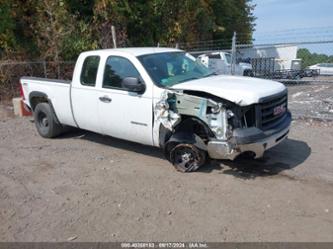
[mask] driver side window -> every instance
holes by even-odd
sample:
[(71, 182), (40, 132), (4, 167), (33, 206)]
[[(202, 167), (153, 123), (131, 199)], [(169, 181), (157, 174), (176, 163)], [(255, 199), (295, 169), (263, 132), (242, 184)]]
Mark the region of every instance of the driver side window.
[(115, 56), (111, 56), (107, 58), (107, 59), (104, 72), (103, 83), (103, 88), (113, 88), (126, 90), (122, 86), (122, 82), (124, 78), (129, 77), (133, 77), (138, 78), (140, 77), (139, 73), (131, 62), (127, 59), (123, 57)]

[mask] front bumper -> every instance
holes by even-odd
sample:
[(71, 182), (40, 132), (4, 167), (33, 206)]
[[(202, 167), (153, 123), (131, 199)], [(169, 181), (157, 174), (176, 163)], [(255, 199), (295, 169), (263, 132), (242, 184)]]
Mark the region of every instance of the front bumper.
[(229, 141), (213, 140), (208, 142), (207, 149), (209, 156), (214, 159), (228, 159), (233, 160), (239, 155), (245, 152), (252, 152), (255, 154), (255, 158), (259, 158), (262, 157), (265, 151), (275, 146), (284, 140), (287, 136), (289, 132), (291, 121), (291, 116), (290, 112), (288, 112), (284, 121), (279, 126), (275, 128), (265, 132), (260, 130), (261, 129), (254, 128), (238, 129), (234, 130), (232, 139), (228, 140)]

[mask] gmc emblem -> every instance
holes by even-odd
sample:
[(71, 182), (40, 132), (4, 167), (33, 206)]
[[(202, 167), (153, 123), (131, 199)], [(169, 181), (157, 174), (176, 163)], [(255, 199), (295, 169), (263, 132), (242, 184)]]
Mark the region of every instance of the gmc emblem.
[(278, 115), (285, 112), (286, 110), (285, 106), (283, 105), (285, 104), (278, 106), (276, 106), (273, 111), (274, 116)]

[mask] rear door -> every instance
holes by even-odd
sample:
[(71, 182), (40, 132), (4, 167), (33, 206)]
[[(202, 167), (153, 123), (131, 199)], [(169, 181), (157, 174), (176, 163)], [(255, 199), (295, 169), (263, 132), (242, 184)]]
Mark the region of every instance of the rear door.
[(134, 65), (130, 59), (123, 56), (113, 55), (115, 56), (109, 56), (105, 59), (103, 77), (99, 95), (99, 102), (98, 106), (99, 112), (99, 116), (102, 132), (107, 135), (145, 144), (151, 145), (153, 144), (152, 139), (152, 86), (146, 85), (145, 93), (141, 94), (128, 91), (122, 87), (122, 80), (127, 77), (135, 77), (143, 81), (143, 80), (136, 65)]
[(98, 73), (100, 61), (100, 56), (96, 55), (89, 55), (80, 63), (76, 65), (76, 68), (82, 68), (81, 72), (76, 72), (80, 75), (73, 79), (71, 94), (73, 110), (74, 117), (77, 124), (80, 128), (100, 133), (102, 132), (99, 119), (98, 110), (99, 98), (99, 93), (96, 87), (96, 83), (98, 80), (98, 76), (101, 73)]
[(209, 59), (209, 69), (218, 74), (225, 74), (225, 66), (224, 62), (221, 57), (220, 53), (213, 53), (208, 55)]
[(229, 74), (227, 75), (231, 74), (231, 61), (232, 63), (231, 54), (229, 53), (221, 53), (223, 59), (225, 64), (225, 74)]

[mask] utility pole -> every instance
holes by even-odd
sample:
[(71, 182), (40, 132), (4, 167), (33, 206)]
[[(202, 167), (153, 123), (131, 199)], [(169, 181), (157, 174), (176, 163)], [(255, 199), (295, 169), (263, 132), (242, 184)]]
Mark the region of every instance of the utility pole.
[(234, 75), (235, 74), (236, 58), (236, 32), (234, 32), (232, 39), (231, 58), (232, 56), (231, 65), (231, 75)]
[(113, 42), (113, 47), (116, 48), (117, 48), (116, 37), (116, 33), (115, 28), (112, 24), (111, 29), (112, 36)]

